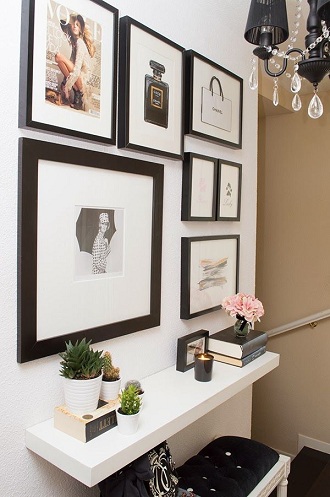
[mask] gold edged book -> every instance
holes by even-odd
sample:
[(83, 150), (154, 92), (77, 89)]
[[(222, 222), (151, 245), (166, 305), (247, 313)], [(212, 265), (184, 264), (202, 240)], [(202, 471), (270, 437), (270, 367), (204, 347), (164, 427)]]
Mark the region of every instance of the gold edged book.
[(248, 355), (241, 359), (240, 359), (222, 354), (216, 353), (212, 351), (207, 352), (214, 356), (214, 360), (228, 364), (234, 365), (235, 366), (242, 367), (248, 364), (262, 355), (266, 352), (266, 346), (261, 346), (260, 348)]
[(55, 408), (54, 413), (54, 427), (59, 430), (83, 442), (88, 442), (93, 439), (109, 430), (117, 425), (116, 410), (119, 404), (117, 400), (106, 402), (100, 400), (98, 408), (94, 411), (85, 415), (78, 415), (70, 412), (64, 404)]
[(267, 333), (255, 330), (251, 330), (246, 337), (237, 337), (233, 327), (233, 326), (217, 332), (211, 335), (207, 339), (207, 350), (220, 354), (241, 359), (250, 354), (261, 347), (266, 345), (268, 337)]

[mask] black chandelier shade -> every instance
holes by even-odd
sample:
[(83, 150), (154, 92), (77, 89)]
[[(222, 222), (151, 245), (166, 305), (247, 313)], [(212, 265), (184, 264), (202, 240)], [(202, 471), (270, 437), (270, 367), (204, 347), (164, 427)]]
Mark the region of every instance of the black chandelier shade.
[(318, 14), (321, 19), (325, 21), (330, 21), (330, 0), (318, 0), (317, 8), (318, 10)]
[(286, 4), (285, 0), (252, 0), (251, 3), (248, 17), (244, 36), (247, 41), (252, 44), (262, 46), (267, 46), (280, 44), (287, 40), (289, 33), (288, 25)]

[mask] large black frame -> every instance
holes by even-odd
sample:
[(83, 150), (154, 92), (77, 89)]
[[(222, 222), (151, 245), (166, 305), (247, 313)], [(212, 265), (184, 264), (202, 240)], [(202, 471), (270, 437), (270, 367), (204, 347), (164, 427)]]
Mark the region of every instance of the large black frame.
[[(184, 48), (158, 33), (128, 16), (125, 16), (119, 20), (119, 74), (118, 97), (118, 148), (127, 148), (142, 152), (170, 158), (183, 160), (183, 99), (184, 77), (183, 56)], [(133, 140), (130, 132), (131, 120), (131, 84), (132, 62), (137, 62), (131, 56), (131, 37), (132, 27), (136, 28), (156, 41), (161, 43), (162, 47), (166, 46), (179, 52), (181, 57), (180, 63), (182, 76), (179, 85), (180, 94), (178, 98), (179, 103), (178, 107), (173, 109), (172, 117), (169, 116), (169, 126), (174, 125), (178, 128), (175, 136), (179, 143), (177, 149), (170, 150), (170, 145), (174, 141), (166, 138), (168, 142), (164, 148), (161, 148), (160, 144), (155, 144), (155, 138), (151, 136), (147, 145)], [(157, 126), (159, 139), (165, 141), (164, 128)], [(141, 102), (143, 98), (143, 94), (139, 95), (136, 101)], [(140, 122), (140, 127), (144, 125), (143, 117)], [(143, 136), (149, 136), (147, 130)], [(172, 101), (173, 99), (173, 88), (170, 92), (172, 91)]]
[[(202, 55), (192, 50), (188, 50), (184, 52), (185, 78), (185, 134), (209, 141), (215, 142), (231, 148), (238, 149), (242, 149), (242, 124), (243, 102), (243, 79)], [(201, 118), (196, 115), (201, 112), (201, 102), (197, 99), (201, 98), (200, 87), (196, 82), (195, 73), (195, 61), (197, 60), (203, 64), (207, 70), (210, 70), (212, 75), (220, 76), (221, 75), (229, 81), (226, 85), (222, 85), (223, 94), (225, 98), (229, 87), (238, 84), (238, 90), (235, 95), (238, 100), (235, 105), (238, 109), (235, 117), (238, 121), (236, 130), (237, 134), (237, 138), (233, 139), (228, 132), (220, 132), (218, 137), (214, 126), (208, 126), (198, 129), (196, 122), (200, 124)], [(211, 80), (207, 78), (203, 83), (208, 86)], [(202, 77), (207, 77), (207, 71), (205, 70)]]
[[(103, 115), (108, 114), (108, 131), (101, 135), (91, 131), (86, 124), (86, 130), (82, 131), (69, 128), (67, 117), (63, 115), (63, 125), (55, 125), (33, 117), (33, 110), (36, 104), (33, 93), (34, 77), (34, 66), (44, 62), (35, 60), (34, 39), (34, 33), (38, 28), (35, 24), (36, 0), (22, 0), (21, 31), (20, 83), (19, 110), (19, 127), (24, 128), (30, 128), (52, 133), (57, 133), (96, 142), (102, 142), (108, 144), (116, 144), (116, 115), (117, 93), (117, 63), (118, 41), (118, 23), (119, 11), (114, 7), (101, 0), (87, 0), (95, 5), (95, 9), (105, 9), (112, 14), (113, 46), (106, 49), (111, 50), (113, 64), (110, 70), (112, 78), (112, 88), (107, 88), (107, 92), (111, 92), (111, 108), (103, 110)], [(46, 54), (46, 38), (44, 41)], [(108, 62), (104, 60), (104, 65)]]
[[(164, 165), (72, 147), (24, 138), (19, 139), (18, 228), (18, 362), (25, 362), (57, 353), (64, 349), (64, 342), (70, 339), (75, 340), (85, 337), (97, 342), (149, 328), (155, 327), (160, 324), (161, 290), (162, 215), (163, 203), (163, 187)], [(150, 288), (149, 296), (150, 302), (150, 313), (138, 317), (83, 330), (38, 341), (37, 336), (37, 272), (38, 258), (37, 249), (38, 227), (38, 161), (52, 161), (65, 164), (112, 171), (116, 171), (152, 178), (152, 196), (153, 206), (150, 231), (151, 235)]]

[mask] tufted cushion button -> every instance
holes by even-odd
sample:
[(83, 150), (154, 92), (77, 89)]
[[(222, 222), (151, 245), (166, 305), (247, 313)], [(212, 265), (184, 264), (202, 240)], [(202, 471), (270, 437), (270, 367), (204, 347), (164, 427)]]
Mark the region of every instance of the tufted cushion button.
[(231, 452), (226, 452), (225, 455), (230, 456), (231, 456)]
[(241, 468), (241, 466), (237, 465), (237, 468)]
[(215, 491), (213, 492), (217, 491), (213, 488), (211, 488), (210, 491)]
[(187, 491), (192, 492), (193, 492), (193, 488), (187, 488)]
[(203, 476), (202, 478), (207, 480), (207, 477)]

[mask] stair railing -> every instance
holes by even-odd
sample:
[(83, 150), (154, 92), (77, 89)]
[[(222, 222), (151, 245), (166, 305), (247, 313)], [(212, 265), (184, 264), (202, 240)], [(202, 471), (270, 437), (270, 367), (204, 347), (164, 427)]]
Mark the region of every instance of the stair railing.
[(269, 337), (284, 333), (303, 326), (308, 325), (312, 328), (316, 327), (319, 321), (330, 317), (330, 309), (323, 311), (292, 322), (286, 324), (272, 329), (266, 332)]

